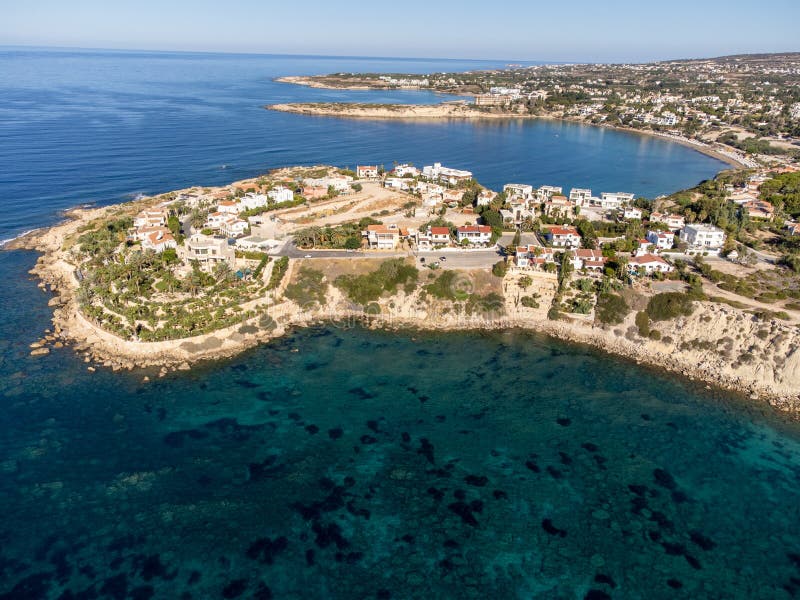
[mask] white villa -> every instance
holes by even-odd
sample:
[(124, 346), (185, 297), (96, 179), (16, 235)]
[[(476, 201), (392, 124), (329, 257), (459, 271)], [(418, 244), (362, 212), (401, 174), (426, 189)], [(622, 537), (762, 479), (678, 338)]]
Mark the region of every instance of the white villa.
[(581, 206), (590, 204), (593, 198), (591, 191), (591, 189), (571, 188), (569, 196), (569, 200), (575, 203), (576, 206)]
[(218, 202), (217, 212), (222, 213), (229, 215), (235, 215), (240, 212), (241, 208), (238, 202), (231, 200), (225, 200)]
[(148, 250), (152, 250), (158, 253), (162, 252), (168, 248), (177, 248), (177, 243), (169, 229), (162, 227), (158, 227), (147, 230), (142, 230), (143, 235), (141, 236), (142, 249)]
[(665, 223), (670, 229), (675, 230), (682, 229), (685, 225), (685, 220), (682, 216), (674, 214), (668, 214), (657, 212), (653, 212), (650, 216), (650, 222), (657, 223)]
[(413, 181), (407, 178), (397, 177), (387, 177), (384, 181), (384, 187), (404, 191), (410, 190)]
[(567, 248), (576, 247), (580, 246), (581, 238), (576, 228), (572, 227), (552, 227), (545, 236), (552, 246), (557, 247), (565, 247)]
[(694, 249), (701, 249), (711, 251), (717, 251), (723, 247), (725, 240), (725, 234), (722, 229), (706, 224), (689, 224), (684, 227), (680, 234), (680, 239), (685, 242)]
[(195, 234), (186, 239), (185, 246), (188, 260), (197, 260), (201, 265), (206, 264), (211, 264), (224, 261), (233, 266), (235, 258), (235, 252), (233, 248), (229, 246), (226, 239), (203, 235), (204, 234)]
[(483, 245), (491, 243), (492, 229), (490, 226), (480, 225), (473, 225), (471, 226), (461, 226), (456, 229), (456, 239), (459, 244), (465, 240), (474, 245)]
[(455, 185), (460, 182), (472, 179), (473, 173), (469, 171), (445, 167), (440, 163), (434, 163), (434, 165), (425, 166), (421, 174), (428, 179), (434, 181), (439, 181), (447, 183), (451, 185)]
[(559, 186), (554, 186), (544, 185), (537, 189), (537, 197), (540, 201), (544, 202), (550, 200), (553, 196), (558, 195), (563, 195), (563, 189)]
[(251, 210), (268, 205), (269, 199), (266, 195), (262, 194), (247, 193), (240, 199), (240, 203), (243, 210)]
[(249, 227), (249, 223), (245, 220), (240, 219), (235, 217), (231, 217), (220, 222), (218, 227), (220, 232), (221, 233), (229, 237), (234, 238), (243, 235)]
[(479, 194), (476, 202), (478, 206), (486, 206), (490, 204), (495, 198), (498, 194), (491, 190), (487, 189), (483, 189)]
[(503, 190), (509, 198), (518, 197), (528, 200), (532, 199), (534, 195), (533, 187), (531, 185), (510, 183), (503, 186)]
[(377, 179), (379, 175), (378, 165), (370, 165), (366, 166), (358, 165), (356, 169), (356, 174), (358, 179)]
[(642, 213), (641, 209), (634, 207), (625, 207), (623, 214), (623, 218), (627, 220), (635, 219), (642, 220)]
[(398, 245), (400, 233), (396, 225), (390, 226), (379, 224), (372, 224), (367, 226), (366, 230), (361, 233), (367, 239), (369, 248), (376, 249), (394, 249)]
[(672, 248), (674, 244), (674, 235), (672, 232), (654, 231), (650, 230), (647, 234), (647, 241), (658, 249), (661, 250), (667, 250)]
[(408, 164), (404, 164), (398, 166), (394, 168), (393, 173), (398, 177), (415, 177), (419, 175), (420, 171), (415, 166)]
[(554, 262), (554, 253), (553, 249), (534, 245), (530, 245), (526, 247), (518, 247), (515, 256), (515, 265), (520, 268), (527, 268), (541, 266), (545, 264)]
[(632, 202), (635, 197), (633, 193), (621, 192), (603, 192), (600, 197), (599, 204), (600, 207), (606, 209), (615, 209), (619, 208), (625, 204)]
[(576, 249), (571, 260), (573, 267), (577, 270), (583, 269), (590, 270), (602, 270), (607, 260), (600, 250), (590, 249)]
[(144, 210), (135, 217), (133, 221), (133, 226), (138, 229), (144, 227), (162, 227), (166, 225), (168, 217), (167, 209), (154, 209), (152, 210)]
[(630, 273), (635, 275), (643, 272), (647, 274), (651, 274), (655, 272), (667, 273), (673, 271), (674, 267), (668, 263), (661, 257), (651, 254), (644, 254), (644, 255), (632, 257), (628, 264), (628, 269)]
[(267, 191), (267, 196), (271, 202), (278, 203), (292, 201), (294, 198), (294, 192), (291, 190), (283, 186), (277, 186), (271, 190)]

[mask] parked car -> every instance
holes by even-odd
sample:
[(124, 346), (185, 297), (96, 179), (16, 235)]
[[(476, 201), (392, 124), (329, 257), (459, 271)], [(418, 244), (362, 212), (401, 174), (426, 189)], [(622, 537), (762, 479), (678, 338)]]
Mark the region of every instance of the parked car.
[(440, 258), (439, 256), (440, 261), (444, 262), (446, 261), (446, 257), (445, 256), (441, 256)]
[(420, 257), (420, 261), (421, 263), (425, 263), (425, 259), (426, 261), (425, 257)]

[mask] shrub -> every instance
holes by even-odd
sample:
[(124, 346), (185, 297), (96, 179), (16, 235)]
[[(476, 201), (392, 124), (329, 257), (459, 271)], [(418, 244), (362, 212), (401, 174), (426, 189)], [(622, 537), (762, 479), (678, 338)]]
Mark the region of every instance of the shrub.
[(390, 259), (382, 263), (376, 271), (363, 275), (342, 275), (336, 278), (334, 285), (342, 290), (352, 301), (363, 305), (376, 300), (385, 292), (394, 293), (399, 285), (403, 285), (407, 287), (413, 286), (417, 281), (419, 273), (417, 268), (408, 264), (402, 259)]
[(596, 317), (599, 322), (606, 324), (618, 324), (622, 322), (629, 312), (629, 307), (623, 297), (617, 294), (606, 293), (598, 296), (596, 307)]
[(650, 333), (650, 319), (647, 313), (643, 311), (641, 311), (636, 314), (635, 321), (636, 326), (638, 327), (639, 335), (643, 337), (648, 337)]
[(291, 300), (295, 301), (298, 305), (303, 306), (318, 304), (322, 304), (325, 300), (325, 296), (327, 289), (327, 285), (324, 281), (324, 274), (320, 271), (306, 267), (301, 268), (296, 282), (288, 285), (285, 292), (285, 296)]
[(681, 316), (687, 316), (691, 314), (693, 310), (693, 299), (686, 294), (679, 292), (668, 292), (666, 293), (658, 294), (650, 298), (646, 309), (646, 313), (652, 320), (657, 321), (667, 320)]
[(519, 300), (523, 307), (530, 308), (539, 308), (540, 304), (536, 300), (536, 299), (531, 296), (524, 296)]
[(509, 267), (505, 261), (499, 261), (493, 265), (492, 270), (493, 275), (501, 278), (505, 276)]
[(649, 335), (649, 339), (656, 341), (660, 340), (661, 338), (661, 333), (657, 330), (654, 329), (650, 331)]
[(288, 268), (289, 261), (288, 257), (280, 257), (275, 263), (267, 286), (267, 290), (277, 289), (279, 287)]

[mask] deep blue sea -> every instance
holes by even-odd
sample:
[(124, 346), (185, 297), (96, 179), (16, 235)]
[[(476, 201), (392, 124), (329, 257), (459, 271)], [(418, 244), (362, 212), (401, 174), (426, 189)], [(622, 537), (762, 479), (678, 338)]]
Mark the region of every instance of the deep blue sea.
[[(648, 598), (791, 598), (800, 595), (800, 429), (766, 407), (581, 347), (517, 331), (446, 334), (370, 331), (329, 326), (300, 331), (237, 358), (142, 383), (143, 373), (90, 372), (69, 347), (32, 359), (28, 346), (50, 326), (49, 298), (27, 274), (37, 257), (31, 252), (0, 253), (0, 598)], [(337, 71), (416, 71), (471, 69), (499, 65), (475, 62), (24, 50), (0, 52), (0, 236), (53, 222), (63, 208), (86, 202), (107, 202), (198, 183), (217, 184), (288, 164), (436, 161), (473, 169), (481, 181), (496, 187), (509, 180), (627, 190), (650, 196), (682, 188), (712, 175), (724, 165), (688, 149), (658, 140), (585, 127), (544, 122), (408, 124), (334, 120), (267, 112), (260, 105), (280, 101), (324, 99), (435, 102), (432, 94), (331, 92), (273, 83), (274, 76)]]

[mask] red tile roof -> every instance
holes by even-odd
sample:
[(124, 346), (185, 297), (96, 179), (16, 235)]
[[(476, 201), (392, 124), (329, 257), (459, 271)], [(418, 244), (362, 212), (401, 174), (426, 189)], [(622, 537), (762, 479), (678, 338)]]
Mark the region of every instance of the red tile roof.
[(570, 227), (552, 227), (549, 233), (553, 235), (570, 235), (579, 236), (577, 229)]
[(457, 228), (457, 231), (463, 233), (491, 233), (491, 226), (485, 226), (473, 225), (471, 226), (462, 226)]

